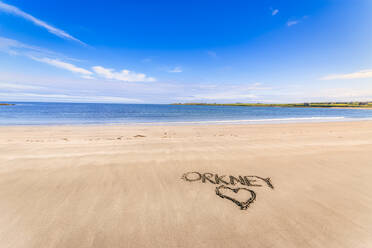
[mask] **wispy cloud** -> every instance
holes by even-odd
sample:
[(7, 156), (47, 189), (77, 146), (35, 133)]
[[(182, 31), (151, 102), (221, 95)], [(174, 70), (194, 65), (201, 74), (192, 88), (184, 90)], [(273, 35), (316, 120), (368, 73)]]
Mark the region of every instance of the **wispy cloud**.
[(289, 27), (297, 24), (301, 21), (297, 20), (294, 20), (292, 21), (287, 21), (287, 26)]
[(345, 74), (334, 74), (328, 75), (324, 77), (321, 78), (321, 80), (327, 80), (344, 79), (355, 79), (368, 78), (372, 78), (372, 69), (367, 69), (369, 70), (362, 70), (357, 72)]
[(272, 16), (274, 16), (278, 14), (279, 12), (279, 10), (277, 9), (273, 9), (272, 12)]
[(32, 22), (36, 25), (44, 28), (49, 32), (61, 38), (74, 41), (84, 45), (86, 45), (85, 43), (74, 37), (66, 32), (62, 30), (52, 26), (41, 20), (40, 20), (16, 7), (5, 3), (1, 1), (0, 2), (0, 11), (6, 12), (20, 17)]
[(174, 68), (168, 71), (168, 72), (173, 73), (178, 73), (182, 72), (182, 68), (178, 66)]
[(17, 55), (34, 54), (53, 55), (57, 55), (57, 53), (52, 52), (48, 50), (40, 48), (40, 47), (28, 45), (23, 43), (16, 40), (11, 39), (3, 37), (0, 37), (0, 51), (5, 52), (12, 55)]
[(88, 79), (92, 79), (92, 72), (83, 68), (78, 67), (70, 63), (64, 62), (57, 59), (43, 58), (39, 58), (31, 56), (30, 57), (30, 58), (36, 61), (48, 64), (58, 68), (64, 69), (74, 73), (76, 73), (82, 76), (83, 78)]
[(149, 77), (142, 73), (137, 73), (125, 69), (116, 73), (114, 69), (105, 68), (101, 66), (94, 66), (92, 68), (95, 73), (100, 76), (107, 79), (111, 79), (120, 81), (131, 82), (153, 82), (157, 80), (153, 77)]
[(19, 42), (18, 41), (3, 37), (0, 37), (0, 50), (5, 51), (7, 51), (13, 47), (23, 47), (26, 46), (21, 43)]
[(74, 58), (68, 57), (66, 55), (59, 53), (43, 48), (36, 46), (26, 44), (19, 41), (3, 37), (0, 36), (0, 52), (4, 52), (7, 53), (11, 55), (28, 56), (45, 57), (57, 57), (64, 60), (76, 61), (81, 62), (82, 60)]
[(61, 61), (63, 60), (54, 58), (62, 55), (39, 47), (27, 45), (16, 40), (0, 37), (0, 51), (5, 52), (11, 55), (24, 56), (38, 62), (44, 63), (78, 74), (83, 78), (88, 79), (92, 79), (92, 72), (83, 68), (78, 67), (75, 65), (67, 62)]
[(0, 81), (0, 89), (15, 90), (35, 90), (44, 89), (44, 87), (29, 85), (22, 84), (18, 84), (2, 83)]
[[(128, 82), (153, 82), (157, 80), (153, 77), (149, 77), (142, 73), (137, 73), (127, 70), (123, 70), (119, 72), (116, 72), (112, 69), (108, 69), (101, 66), (96, 66), (92, 67), (93, 71), (91, 71), (75, 65), (70, 62), (66, 62), (65, 60), (73, 60), (73, 59), (64, 57), (57, 53), (53, 52), (37, 47), (28, 45), (20, 42), (16, 40), (0, 37), (0, 51), (5, 52), (12, 55), (23, 56), (33, 60), (39, 62), (43, 63), (78, 74), (81, 78), (88, 79), (94, 79), (94, 73), (98, 74), (97, 75), (107, 79), (111, 79)], [(178, 72), (182, 68), (176, 67), (174, 72)]]
[(243, 101), (248, 102), (253, 101), (257, 101), (258, 97), (257, 93), (262, 91), (271, 90), (272, 88), (263, 86), (262, 83), (256, 82), (257, 83), (245, 84), (238, 84), (216, 85), (202, 85), (197, 89), (193, 89), (196, 90), (196, 94), (188, 94), (190, 95), (176, 97), (175, 100), (180, 101), (198, 101), (209, 102), (213, 101), (224, 102), (234, 102)]
[(286, 24), (288, 27), (298, 24), (308, 18), (308, 16), (303, 16), (302, 18), (294, 20), (288, 20)]
[[(62, 69), (67, 70), (76, 74), (85, 79), (94, 79), (94, 74), (107, 79), (111, 79), (116, 80), (130, 82), (153, 82), (157, 80), (153, 77), (149, 77), (142, 73), (137, 73), (127, 70), (123, 70), (119, 72), (116, 72), (112, 69), (105, 68), (101, 66), (96, 66), (92, 67), (93, 71), (77, 66), (70, 62), (66, 62), (66, 60), (73, 61), (79, 61), (79, 60), (68, 58), (60, 54), (37, 47), (28, 45), (20, 42), (16, 40), (0, 37), (0, 51), (13, 55), (26, 57), (35, 61), (43, 63)], [(174, 72), (178, 72), (182, 69), (180, 67), (176, 67)]]
[(186, 101), (203, 100), (235, 100), (233, 101), (239, 100), (256, 99), (257, 97), (256, 95), (252, 94), (243, 94), (233, 93), (219, 92), (221, 93), (207, 94), (197, 94), (190, 96), (181, 97), (177, 97), (176, 100)]
[(78, 95), (56, 94), (45, 94), (31, 93), (23, 92), (21, 93), (0, 93), (1, 98), (7, 100), (24, 100), (45, 101), (49, 101), (54, 100), (52, 101), (73, 102), (111, 102), (118, 103), (116, 102), (127, 103), (140, 103), (144, 101), (137, 99), (120, 97), (112, 96), (100, 96)]

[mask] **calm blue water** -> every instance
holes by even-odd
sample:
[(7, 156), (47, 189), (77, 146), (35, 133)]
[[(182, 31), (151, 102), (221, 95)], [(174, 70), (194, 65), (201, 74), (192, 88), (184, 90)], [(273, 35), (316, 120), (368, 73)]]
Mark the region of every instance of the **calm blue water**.
[(281, 108), (259, 107), (240, 107), (218, 106), (193, 106), (140, 104), (106, 104), (84, 103), (26, 103), (16, 102), (14, 106), (0, 106), (0, 125), (54, 125), (77, 124), (124, 124), (147, 123), (207, 123), (214, 122), (219, 123), (232, 122), (243, 123), (292, 122), (315, 121), (334, 121), (367, 119), (372, 119), (372, 110), (360, 109), (337, 109), (315, 108)]

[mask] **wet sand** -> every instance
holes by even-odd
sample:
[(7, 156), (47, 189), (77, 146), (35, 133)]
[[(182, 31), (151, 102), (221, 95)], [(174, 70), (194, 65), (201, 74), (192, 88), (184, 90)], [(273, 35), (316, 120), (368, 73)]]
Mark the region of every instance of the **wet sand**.
[(372, 247), (372, 121), (359, 122), (306, 123), (292, 124), (161, 126), (110, 126), (0, 127), (0, 247), (36, 247), (277, 247)]

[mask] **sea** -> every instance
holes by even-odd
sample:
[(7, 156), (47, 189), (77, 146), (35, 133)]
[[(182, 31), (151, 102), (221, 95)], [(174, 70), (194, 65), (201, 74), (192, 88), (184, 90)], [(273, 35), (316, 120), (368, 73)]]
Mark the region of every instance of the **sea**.
[(249, 124), (272, 123), (305, 122), (341, 121), (364, 120), (372, 120), (372, 109), (299, 108), (273, 107), (218, 106), (173, 105), (161, 104), (119, 104), (97, 103), (68, 103), (36, 102), (7, 102), (15, 104), (11, 106), (0, 106), (0, 125), (4, 126), (13, 125), (89, 125), (103, 124), (107, 125), (124, 124), (174, 125), (181, 124), (205, 124), (244, 123)]

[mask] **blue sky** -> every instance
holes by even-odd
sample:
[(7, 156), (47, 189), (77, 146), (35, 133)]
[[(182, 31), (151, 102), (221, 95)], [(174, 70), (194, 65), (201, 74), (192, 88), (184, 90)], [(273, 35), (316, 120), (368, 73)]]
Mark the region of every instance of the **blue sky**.
[(372, 0), (308, 0), (177, 1), (94, 1), (0, 0), (0, 101), (110, 102), (125, 103), (222, 102), (295, 102), (372, 100), (372, 16)]

